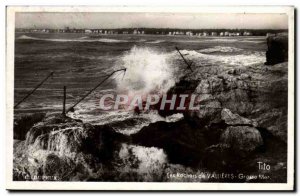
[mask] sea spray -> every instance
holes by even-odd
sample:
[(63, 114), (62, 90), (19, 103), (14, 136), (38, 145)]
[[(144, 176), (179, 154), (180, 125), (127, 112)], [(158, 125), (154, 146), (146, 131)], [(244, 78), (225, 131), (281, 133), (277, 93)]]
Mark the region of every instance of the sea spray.
[(123, 80), (118, 80), (117, 83), (118, 91), (126, 92), (130, 96), (137, 94), (146, 95), (154, 92), (161, 93), (165, 93), (171, 87), (175, 84), (174, 69), (168, 61), (167, 55), (159, 52), (153, 49), (146, 47), (138, 47), (134, 46), (131, 50), (125, 53), (122, 58), (119, 66), (127, 68), (127, 70)]

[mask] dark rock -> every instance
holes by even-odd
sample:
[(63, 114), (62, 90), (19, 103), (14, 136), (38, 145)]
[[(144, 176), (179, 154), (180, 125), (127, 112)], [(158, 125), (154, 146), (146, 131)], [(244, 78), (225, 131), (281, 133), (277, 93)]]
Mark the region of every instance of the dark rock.
[[(288, 74), (287, 63), (281, 63), (268, 67), (267, 70), (261, 66), (254, 65), (246, 68), (240, 68), (238, 73), (232, 74), (222, 71), (217, 76), (215, 75), (208, 76), (200, 82), (194, 93), (199, 95), (200, 99), (200, 111), (196, 112), (194, 111), (187, 114), (186, 116), (198, 116), (200, 119), (217, 123), (219, 121), (224, 120), (224, 114), (222, 120), (220, 111), (224, 108), (228, 108), (234, 115), (239, 115), (238, 119), (234, 119), (243, 123), (250, 124), (256, 127), (263, 127), (271, 131), (276, 136), (286, 141), (287, 127), (287, 72)], [(227, 124), (235, 124), (238, 122), (229, 122), (227, 118)], [(238, 118), (232, 116), (231, 114), (231, 118)]]
[[(180, 94), (182, 94), (191, 95), (195, 90), (198, 85), (199, 81), (200, 80), (190, 80), (183, 77), (176, 83), (174, 87), (170, 88), (166, 94), (167, 94), (167, 98), (168, 100), (172, 98), (173, 95), (177, 95), (178, 98)], [(176, 99), (177, 102), (175, 103), (175, 109), (170, 110), (170, 104), (166, 104), (164, 108), (165, 109), (160, 109), (160, 107), (162, 99), (160, 99), (160, 100), (155, 106), (154, 104), (154, 109), (158, 110), (159, 115), (160, 115), (163, 117), (169, 116), (173, 114), (180, 113), (186, 113), (186, 110), (177, 110), (176, 108), (179, 107), (180, 103), (180, 99)], [(187, 108), (190, 101), (190, 97), (188, 97), (186, 98), (185, 107)]]
[(25, 140), (26, 136), (26, 135), (28, 131), (32, 126), (38, 122), (39, 122), (44, 118), (46, 114), (44, 113), (34, 113), (36, 114), (29, 115), (25, 115), (18, 118), (14, 120), (14, 129), (13, 127), (14, 135), (14, 139), (21, 140)]
[(195, 116), (200, 119), (201, 122), (206, 124), (208, 125), (212, 123), (219, 123), (221, 120), (221, 111), (222, 109), (221, 104), (218, 100), (214, 99), (215, 100), (200, 101), (200, 109), (197, 111), (189, 111), (188, 116), (191, 117), (195, 117)]
[(227, 71), (228, 74), (237, 75), (241, 74), (241, 70), (239, 69), (231, 69)]
[[(113, 128), (107, 125), (102, 125), (96, 126), (76, 120), (60, 114), (54, 114), (45, 117), (42, 121), (36, 124), (29, 130), (25, 141), (15, 141), (14, 148), (14, 178), (17, 180), (24, 180), (25, 176), (29, 180), (51, 181), (64, 180), (87, 180), (95, 175), (98, 179), (102, 174), (102, 169), (103, 165), (110, 165), (115, 153), (119, 151), (122, 143), (130, 141), (128, 137), (116, 132)], [(39, 179), (32, 179), (35, 175)], [(51, 175), (54, 178), (46, 178)], [(27, 173), (22, 172), (25, 168)]]
[(232, 113), (229, 109), (225, 108), (221, 111), (221, 119), (224, 120), (227, 125), (244, 125), (257, 126), (257, 123), (249, 119), (242, 117), (237, 114)]
[(128, 127), (133, 127), (140, 124), (147, 122), (149, 122), (149, 120), (145, 118), (139, 117), (140, 118), (136, 117), (132, 117), (132, 118), (125, 119), (125, 120), (110, 122), (109, 125), (110, 126), (116, 129), (122, 130), (123, 129), (130, 128)]
[(202, 166), (212, 171), (219, 172), (233, 172), (237, 167), (238, 162), (241, 160), (240, 156), (231, 151), (229, 146), (225, 144), (216, 144), (210, 146), (206, 148), (204, 153), (202, 157)]
[(61, 181), (66, 180), (70, 178), (70, 175), (73, 175), (76, 168), (76, 165), (71, 159), (64, 156), (62, 157), (60, 157), (54, 154), (48, 154), (45, 159), (43, 164), (43, 168), (39, 168), (38, 171), (39, 172), (42, 174), (38, 176), (53, 176), (53, 178), (50, 178), (46, 180), (48, 181)]
[(205, 148), (208, 146), (205, 139), (205, 133), (204, 128), (194, 122), (189, 122), (186, 120), (182, 120), (175, 122), (171, 123), (163, 122), (159, 122), (153, 123), (146, 127), (144, 127), (137, 133), (132, 135), (132, 143), (148, 147), (156, 147), (164, 149), (168, 156), (169, 161), (172, 163), (177, 163), (185, 165), (189, 165), (193, 166), (198, 165)]
[[(247, 174), (257, 174), (270, 176), (270, 182), (285, 183), (287, 182), (287, 144), (276, 136), (272, 136), (274, 135), (266, 129), (258, 127), (258, 129), (262, 137), (263, 141), (263, 146), (250, 156), (243, 163), (241, 169), (245, 170)], [(258, 162), (263, 162), (269, 164), (271, 168), (270, 170), (258, 170)], [(257, 179), (252, 182), (264, 182), (266, 181), (261, 179)]]
[[(95, 126), (96, 133), (96, 136), (92, 137), (91, 138), (90, 142), (85, 143), (88, 144), (85, 149), (89, 151), (93, 148), (94, 145), (98, 145), (97, 146), (96, 150), (100, 152), (98, 156), (99, 156), (101, 161), (103, 162), (107, 162), (109, 163), (113, 157), (113, 153), (119, 150), (121, 146), (122, 143), (126, 142), (126, 143), (130, 142), (130, 137), (117, 132), (114, 129), (107, 125), (97, 125), (99, 126)], [(98, 138), (100, 138), (102, 142), (103, 143), (99, 144)], [(92, 146), (88, 145), (92, 143)]]
[(23, 170), (17, 168), (13, 168), (13, 180), (16, 181), (29, 181), (31, 180), (31, 176), (29, 172), (25, 169), (23, 167)]
[(273, 65), (279, 63), (288, 61), (288, 35), (286, 34), (287, 35), (283, 35), (271, 36), (267, 37), (267, 41), (268, 49), (266, 53), (266, 60), (267, 60), (265, 64), (268, 65)]
[(256, 128), (247, 126), (229, 126), (221, 136), (220, 143), (225, 145), (229, 147), (232, 151), (236, 152), (236, 154), (240, 154), (241, 156), (246, 155), (252, 152), (258, 148), (263, 145), (263, 140), (260, 133)]
[(287, 143), (287, 113), (285, 112), (285, 108), (278, 109), (274, 108), (260, 115), (259, 116), (259, 117), (255, 119), (257, 121), (258, 127), (266, 129), (274, 136), (279, 138), (286, 143)]
[[(287, 164), (286, 160), (287, 156), (287, 152), (286, 143), (274, 136), (268, 130), (258, 127), (257, 129), (260, 133), (263, 143), (262, 145), (258, 146), (255, 150), (251, 152), (241, 153), (241, 151), (232, 149), (231, 145), (226, 144), (222, 143), (208, 147), (205, 151), (202, 162), (204, 167), (211, 171), (227, 173), (232, 173), (236, 175), (242, 173), (245, 175), (264, 175), (270, 176), (270, 182), (277, 182), (286, 183), (287, 172), (286, 168)], [(272, 170), (258, 170), (258, 162), (263, 162), (271, 165)], [(242, 179), (237, 179), (237, 182), (265, 182), (265, 180), (259, 179), (252, 180)]]
[[(251, 160), (251, 156), (259, 149), (264, 145), (263, 140), (261, 136), (260, 131), (252, 127), (246, 126), (228, 126), (224, 132), (224, 129), (221, 133), (220, 139), (218, 144), (214, 144), (206, 148), (202, 158), (202, 163), (203, 167), (207, 168), (214, 171), (225, 172), (229, 172), (238, 173), (240, 169), (244, 167), (245, 162)], [(246, 167), (243, 171), (249, 171)]]
[(42, 122), (37, 124), (30, 129), (27, 134), (26, 141), (26, 146), (31, 145), (36, 150), (40, 149), (57, 152), (61, 155), (69, 155), (76, 154), (82, 152), (88, 154), (92, 154), (98, 157), (105, 156), (107, 158), (112, 151), (114, 150), (116, 145), (121, 142), (120, 140), (124, 141), (127, 137), (115, 132), (114, 129), (109, 126), (105, 125), (94, 126), (87, 123), (83, 123), (65, 116), (55, 115), (46, 117)]

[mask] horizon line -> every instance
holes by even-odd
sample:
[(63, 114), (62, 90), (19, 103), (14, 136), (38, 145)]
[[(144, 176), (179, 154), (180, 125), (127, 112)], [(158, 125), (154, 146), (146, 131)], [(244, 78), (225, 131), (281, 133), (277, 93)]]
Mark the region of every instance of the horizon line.
[(37, 28), (29, 27), (15, 27), (15, 29), (67, 29), (65, 28), (72, 29), (110, 29), (116, 29), (114, 30), (121, 29), (166, 29), (172, 29), (189, 30), (288, 30), (288, 28), (194, 28), (172, 28), (168, 27), (164, 28), (148, 27), (130, 27), (112, 28), (83, 28), (67, 27), (59, 28), (47, 27), (43, 28), (41, 27)]

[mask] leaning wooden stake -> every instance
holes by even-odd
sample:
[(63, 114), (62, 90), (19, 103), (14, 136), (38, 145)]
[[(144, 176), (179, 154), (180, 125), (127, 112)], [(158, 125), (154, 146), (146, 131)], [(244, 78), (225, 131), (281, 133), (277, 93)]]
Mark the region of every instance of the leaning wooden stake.
[(71, 112), (69, 111), (74, 111), (74, 107), (80, 103), (82, 101), (90, 94), (95, 90), (108, 79), (115, 73), (120, 71), (124, 71), (124, 73), (126, 72), (126, 68), (122, 68), (124, 69), (121, 69), (114, 71), (110, 74), (105, 77), (105, 79), (104, 79), (92, 89), (79, 100), (72, 106), (68, 109), (67, 109), (66, 113)]
[(65, 110), (66, 98), (66, 86), (64, 86), (63, 91), (64, 89), (63, 102), (63, 109), (62, 114), (65, 115), (66, 114)]
[(175, 48), (178, 52), (184, 61), (187, 65), (187, 68), (191, 70), (193, 73), (192, 66), (191, 68), (192, 63), (189, 63), (184, 57), (180, 51), (176, 46)]
[(47, 80), (51, 75), (52, 77), (54, 72), (52, 72), (42, 81), (30, 92), (21, 100), (13, 107), (15, 108), (19, 105), (32, 94)]

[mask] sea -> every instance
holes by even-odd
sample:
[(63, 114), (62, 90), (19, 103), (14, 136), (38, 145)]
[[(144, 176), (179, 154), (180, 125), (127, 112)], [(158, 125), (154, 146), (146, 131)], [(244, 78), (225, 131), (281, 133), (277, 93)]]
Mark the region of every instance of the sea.
[[(15, 117), (40, 112), (56, 113), (62, 111), (63, 103), (63, 87), (66, 86), (66, 107), (70, 108), (87, 93), (101, 82), (104, 78), (115, 70), (126, 68), (126, 73), (118, 72), (114, 74), (76, 106), (74, 111), (67, 114), (72, 117), (94, 125), (109, 124), (117, 124), (136, 117), (132, 111), (117, 110), (108, 111), (100, 110), (99, 101), (104, 94), (127, 94), (132, 96), (138, 94), (146, 94), (156, 91), (161, 93), (165, 92), (177, 82), (186, 68), (185, 63), (175, 47), (179, 49), (185, 58), (196, 67), (206, 66), (233, 67), (241, 67), (264, 63), (267, 46), (265, 37), (244, 36), (238, 37), (201, 37), (157, 35), (102, 35), (71, 33), (15, 33), (15, 67), (14, 90), (14, 103), (16, 104), (53, 71), (55, 73), (29, 97), (14, 110)], [(175, 121), (184, 117), (180, 113), (164, 118), (158, 115), (155, 111), (140, 114), (138, 118), (143, 120), (131, 122), (127, 125), (115, 127), (118, 131), (129, 135), (138, 131), (144, 126), (157, 121)]]

